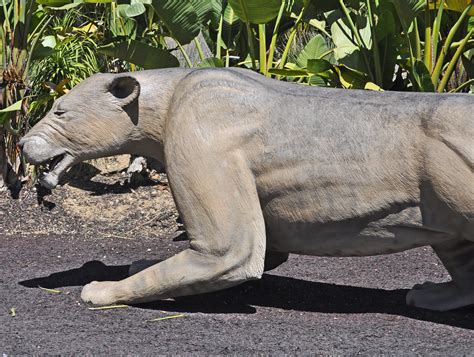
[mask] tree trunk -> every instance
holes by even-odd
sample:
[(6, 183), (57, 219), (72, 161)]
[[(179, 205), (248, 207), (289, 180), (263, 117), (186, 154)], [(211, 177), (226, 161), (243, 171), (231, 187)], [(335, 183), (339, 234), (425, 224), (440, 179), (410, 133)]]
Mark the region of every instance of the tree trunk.
[[(201, 59), (196, 45), (194, 41), (193, 41), (183, 47), (194, 67), (201, 62)], [(203, 52), (205, 58), (211, 57), (212, 53), (208, 46), (201, 31), (197, 37), (197, 41), (199, 42)], [(188, 65), (183, 54), (179, 49), (176, 49), (170, 52), (177, 58), (180, 63), (180, 67), (188, 67)], [(168, 48), (176, 48), (179, 46), (174, 39), (170, 37), (166, 37), (165, 41)]]

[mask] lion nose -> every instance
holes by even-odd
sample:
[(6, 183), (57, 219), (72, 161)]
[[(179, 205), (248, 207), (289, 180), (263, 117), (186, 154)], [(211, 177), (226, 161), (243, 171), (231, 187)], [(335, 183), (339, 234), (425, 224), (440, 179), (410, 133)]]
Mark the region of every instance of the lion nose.
[(24, 138), (20, 140), (19, 145), (22, 150), (24, 156), (26, 160), (32, 164), (37, 164), (41, 163), (44, 159), (49, 157), (49, 149), (46, 141), (39, 137), (34, 136), (34, 137)]

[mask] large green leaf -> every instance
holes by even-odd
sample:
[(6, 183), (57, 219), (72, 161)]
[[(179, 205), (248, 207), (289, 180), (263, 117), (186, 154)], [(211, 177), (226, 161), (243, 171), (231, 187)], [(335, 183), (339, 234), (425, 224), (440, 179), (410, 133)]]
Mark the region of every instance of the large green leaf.
[(167, 51), (165, 50), (154, 47), (136, 40), (127, 40), (122, 38), (118, 38), (108, 44), (99, 47), (98, 50), (103, 53), (112, 57), (121, 59), (137, 65), (146, 69), (164, 68), (171, 67), (175, 67), (179, 66), (178, 60)]
[(423, 61), (417, 60), (415, 63), (415, 69), (412, 73), (416, 81), (415, 86), (417, 87), (417, 91), (426, 92), (435, 92), (435, 87), (432, 81), (430, 72), (426, 66)]
[(396, 10), (398, 16), (405, 32), (407, 32), (411, 24), (420, 11), (424, 9), (426, 5), (426, 0), (389, 0), (394, 6)]
[(208, 14), (209, 20), (210, 18), (212, 28), (216, 30), (218, 29), (219, 24), (222, 12), (223, 12), (224, 5), (222, 0), (207, 0), (210, 4), (211, 5), (211, 9), (209, 13)]
[(222, 60), (214, 57), (210, 57), (212, 58), (207, 58), (201, 62), (198, 66), (200, 68), (219, 68), (224, 67), (224, 64)]
[[(337, 60), (341, 59), (359, 49), (356, 39), (352, 30), (345, 17), (341, 16), (331, 24), (331, 31), (332, 39), (336, 47), (334, 52)], [(354, 21), (359, 31), (360, 36), (366, 48), (370, 49), (372, 45), (372, 35), (370, 25), (368, 21), (362, 21), (362, 18), (359, 17), (355, 19), (361, 21)]]
[(317, 75), (314, 75), (310, 77), (309, 78), (308, 84), (311, 86), (326, 87), (328, 87), (327, 81), (326, 79), (322, 77)]
[(282, 69), (276, 68), (270, 68), (269, 71), (270, 74), (282, 76), (287, 77), (308, 77), (309, 73), (305, 70)]
[(202, 25), (199, 19), (198, 14), (191, 0), (153, 0), (152, 5), (160, 18), (171, 33), (174, 38), (182, 44), (186, 44), (192, 41), (200, 32)]
[(307, 66), (308, 60), (316, 59), (320, 59), (328, 56), (329, 47), (326, 42), (326, 41), (322, 35), (318, 34), (310, 40), (298, 56), (296, 60), (297, 66), (301, 68), (306, 68)]
[(398, 45), (398, 41), (402, 40), (398, 37), (401, 35), (397, 35), (393, 36), (388, 36), (381, 42), (380, 49), (380, 62), (382, 67), (383, 81), (383, 87), (388, 89), (392, 87), (395, 75), (397, 68), (397, 60), (399, 53), (397, 45)]
[(74, 2), (67, 0), (36, 0), (37, 3), (41, 5), (55, 7), (60, 7), (66, 5), (72, 4)]
[(53, 9), (54, 10), (68, 10), (72, 8), (76, 7), (83, 3), (90, 3), (94, 4), (105, 3), (110, 3), (114, 0), (36, 0), (36, 3), (46, 6)]
[(474, 49), (471, 49), (471, 50), (462, 55), (461, 58), (464, 68), (466, 71), (468, 75), (468, 77), (474, 79)]
[(115, 37), (123, 36), (130, 39), (136, 39), (137, 33), (137, 29), (138, 25), (135, 19), (127, 16), (126, 11), (128, 4), (119, 4), (116, 9), (115, 14), (111, 12), (109, 13), (110, 19), (109, 18), (110, 24), (109, 29)]
[(228, 2), (232, 7), (239, 18), (248, 23), (261, 24), (269, 22), (276, 18), (279, 12), (283, 0), (229, 0)]
[(328, 61), (323, 59), (309, 59), (307, 63), (307, 70), (312, 74), (320, 74), (332, 69), (333, 68), (332, 64)]
[(17, 111), (21, 110), (22, 102), (22, 100), (19, 101), (13, 104), (6, 108), (0, 110), (0, 124), (2, 124), (12, 117), (12, 115)]
[(389, 9), (385, 7), (381, 7), (380, 11), (379, 18), (376, 25), (375, 30), (377, 37), (377, 41), (379, 42), (383, 41), (386, 37), (393, 35), (396, 31), (396, 23), (394, 15)]
[(146, 10), (145, 6), (141, 1), (133, 0), (132, 0), (130, 4), (121, 4), (117, 6), (119, 7), (125, 5), (125, 7), (122, 12), (120, 12), (121, 16), (130, 18), (131, 17), (136, 17), (141, 15), (146, 12)]
[(310, 1), (299, 1), (301, 6), (305, 5), (305, 21), (309, 21), (316, 18), (321, 14), (327, 12), (335, 10), (340, 9), (340, 4), (339, 0), (312, 0)]
[(56, 38), (57, 37), (53, 35), (49, 35), (44, 37), (41, 44), (43, 45), (41, 46), (52, 48), (54, 49), (55, 48), (57, 43)]
[(207, 0), (190, 0), (191, 4), (192, 4), (197, 15), (198, 19), (201, 24), (203, 24), (208, 21), (207, 20), (210, 13), (214, 10), (214, 6), (213, 1)]
[(343, 87), (350, 89), (364, 89), (368, 81), (368, 77), (366, 73), (355, 70), (348, 67), (344, 65), (334, 66), (334, 68), (339, 75), (339, 79)]
[(41, 44), (40, 44), (36, 46), (31, 56), (31, 59), (34, 60), (39, 60), (50, 56), (55, 53), (55, 52), (54, 48), (48, 47), (46, 47)]

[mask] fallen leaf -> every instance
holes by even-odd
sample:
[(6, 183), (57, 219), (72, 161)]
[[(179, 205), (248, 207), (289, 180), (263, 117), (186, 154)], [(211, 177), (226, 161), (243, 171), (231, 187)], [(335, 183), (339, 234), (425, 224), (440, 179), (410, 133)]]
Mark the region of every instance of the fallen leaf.
[(87, 308), (92, 311), (103, 310), (117, 309), (122, 308), (127, 308), (130, 306), (126, 305), (110, 305), (110, 306), (92, 307)]
[(184, 317), (186, 316), (183, 314), (179, 314), (175, 315), (168, 316), (157, 318), (150, 320), (146, 321), (149, 322), (165, 321), (164, 320), (179, 318)]
[(38, 286), (38, 288), (40, 288), (42, 290), (53, 293), (62, 293), (62, 291), (55, 289), (43, 288), (45, 287)]
[(16, 310), (15, 308), (11, 308), (9, 312), (9, 314), (13, 317), (17, 316), (16, 315)]

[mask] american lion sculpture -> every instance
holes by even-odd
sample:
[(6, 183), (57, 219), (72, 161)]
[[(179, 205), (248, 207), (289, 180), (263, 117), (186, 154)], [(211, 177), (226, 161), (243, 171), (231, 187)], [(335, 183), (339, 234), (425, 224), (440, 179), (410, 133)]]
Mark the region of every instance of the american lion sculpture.
[(246, 70), (232, 69), (166, 69), (120, 74), (97, 74), (84, 81), (54, 103), (52, 110), (24, 138), (20, 144), (28, 161), (35, 164), (51, 161), (50, 170), (42, 180), (43, 185), (53, 189), (61, 175), (74, 164), (84, 160), (126, 153), (153, 157), (165, 164), (175, 202), (190, 239), (189, 249), (117, 282), (92, 282), (83, 288), (82, 299), (93, 304), (138, 303), (223, 289), (261, 276), (265, 268), (270, 269), (286, 261), (289, 253), (323, 256), (361, 256), (391, 253), (427, 245), (431, 245), (452, 277), (451, 282), (418, 284), (407, 295), (407, 304), (434, 310), (449, 310), (474, 303), (474, 97), (467, 95), (449, 95), (356, 91), (307, 87), (272, 80)]

